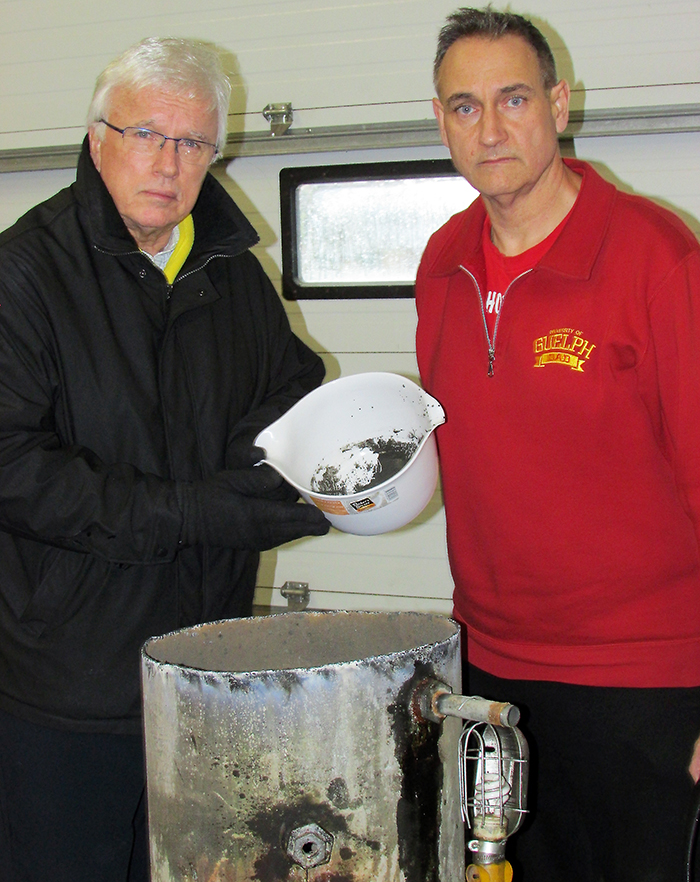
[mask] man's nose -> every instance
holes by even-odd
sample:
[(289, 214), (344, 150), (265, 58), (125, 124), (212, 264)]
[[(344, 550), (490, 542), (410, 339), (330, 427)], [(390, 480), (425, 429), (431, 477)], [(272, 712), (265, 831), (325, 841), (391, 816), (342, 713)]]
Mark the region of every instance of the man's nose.
[(480, 139), (483, 144), (490, 146), (500, 143), (506, 137), (503, 121), (497, 108), (492, 108), (484, 107), (481, 114), (480, 125)]
[(165, 141), (163, 145), (156, 153), (154, 159), (154, 167), (159, 173), (169, 177), (176, 176), (179, 172), (179, 158), (177, 154), (177, 141), (169, 139)]

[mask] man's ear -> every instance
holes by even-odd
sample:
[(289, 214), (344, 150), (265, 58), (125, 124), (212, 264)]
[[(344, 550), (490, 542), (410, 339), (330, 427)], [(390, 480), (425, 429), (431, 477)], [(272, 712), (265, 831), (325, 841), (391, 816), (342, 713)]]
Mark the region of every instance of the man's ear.
[(551, 90), (550, 97), (552, 112), (557, 132), (560, 134), (564, 131), (568, 123), (569, 115), (570, 88), (567, 81), (562, 79)]
[(94, 125), (89, 128), (88, 132), (89, 148), (91, 157), (98, 172), (101, 170), (101, 150), (102, 142), (96, 133), (95, 127)]
[(433, 110), (438, 123), (442, 142), (443, 142), (444, 146), (449, 147), (445, 132), (444, 109), (438, 97), (432, 99)]

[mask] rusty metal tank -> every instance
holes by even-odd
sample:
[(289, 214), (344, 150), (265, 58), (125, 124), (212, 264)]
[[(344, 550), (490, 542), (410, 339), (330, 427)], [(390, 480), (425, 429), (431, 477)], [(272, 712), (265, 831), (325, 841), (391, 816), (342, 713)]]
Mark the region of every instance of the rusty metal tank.
[(419, 613), (303, 612), (211, 623), (148, 640), (142, 650), (142, 663), (151, 871), (154, 882), (463, 882), (465, 869), (457, 760), (461, 721), (452, 717), (432, 723), (415, 711), (415, 694), (425, 680), (439, 680), (458, 693), (461, 681), (458, 627), (446, 617)]

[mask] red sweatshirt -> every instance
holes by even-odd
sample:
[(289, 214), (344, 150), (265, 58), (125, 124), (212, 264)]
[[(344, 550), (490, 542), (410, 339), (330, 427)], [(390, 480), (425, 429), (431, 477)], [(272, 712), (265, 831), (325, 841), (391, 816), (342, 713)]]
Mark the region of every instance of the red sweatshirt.
[(484, 275), (481, 234), (485, 213), (480, 199), (433, 234), (422, 259), (416, 285), (418, 363), (425, 388), (442, 403), (448, 420), (437, 430), (446, 514), (448, 550), (455, 586), (454, 615), (467, 629), (469, 661), (498, 676), (608, 686), (700, 686), (700, 244), (676, 216), (640, 197), (623, 194), (582, 161), (565, 161), (584, 178), (578, 200), (558, 240), (534, 269), (514, 281), (505, 294), (495, 337), (492, 374), (481, 306)]

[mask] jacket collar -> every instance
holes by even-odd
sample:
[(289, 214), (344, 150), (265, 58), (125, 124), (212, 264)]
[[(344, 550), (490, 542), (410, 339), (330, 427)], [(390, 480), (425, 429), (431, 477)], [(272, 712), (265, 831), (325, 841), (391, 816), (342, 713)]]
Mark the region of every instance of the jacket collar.
[[(558, 239), (539, 264), (539, 268), (547, 268), (572, 278), (585, 279), (589, 277), (607, 232), (616, 196), (616, 188), (604, 179), (587, 163), (565, 157), (565, 164), (584, 178), (578, 196), (570, 216)], [(429, 276), (445, 276), (458, 272), (461, 265), (471, 270), (483, 266), (481, 251), (481, 234), (486, 213), (482, 198), (478, 197), (465, 211), (451, 218), (443, 228), (446, 238), (443, 246), (437, 251), (427, 269)]]
[[(209, 172), (205, 178), (197, 201), (192, 212), (195, 228), (195, 243), (192, 256), (199, 258), (212, 253), (219, 253), (234, 256), (243, 252), (258, 242), (259, 238), (255, 230), (225, 190)], [(90, 156), (87, 136), (83, 143), (78, 163), (76, 180), (74, 187), (77, 200), (87, 215), (94, 244), (111, 253), (133, 253), (137, 248)]]

